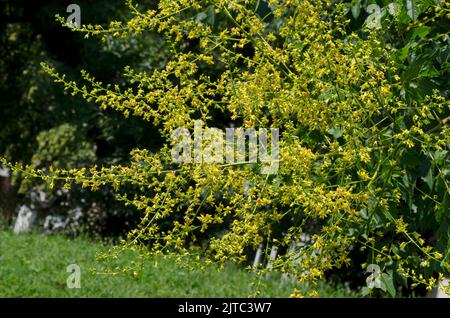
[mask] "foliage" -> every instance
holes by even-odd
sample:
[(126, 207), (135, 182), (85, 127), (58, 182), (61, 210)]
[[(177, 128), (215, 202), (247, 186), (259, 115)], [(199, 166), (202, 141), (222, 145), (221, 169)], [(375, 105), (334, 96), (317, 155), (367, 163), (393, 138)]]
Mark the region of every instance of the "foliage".
[[(111, 36), (121, 38), (156, 31), (164, 35), (171, 48), (169, 60), (164, 67), (142, 72), (126, 66), (123, 75), (129, 84), (126, 88), (100, 81), (86, 71), (82, 71), (83, 83), (67, 79), (50, 66), (43, 64), (43, 68), (72, 95), (79, 95), (105, 109), (112, 109), (147, 120), (158, 128), (165, 142), (156, 154), (144, 149), (133, 149), (131, 164), (46, 171), (15, 165), (14, 169), (29, 177), (38, 177), (50, 182), (75, 183), (95, 191), (111, 185), (120, 200), (142, 212), (140, 225), (122, 242), (124, 250), (137, 249), (144, 255), (167, 253), (182, 255), (197, 254), (207, 258), (207, 263), (234, 261), (240, 263), (248, 261), (248, 251), (264, 243), (267, 257), (270, 245), (288, 251), (274, 260), (270, 268), (295, 275), (301, 281), (318, 282), (330, 270), (351, 264), (350, 251), (360, 249), (366, 252), (367, 261), (356, 265), (365, 269), (369, 263), (381, 266), (382, 289), (394, 295), (398, 285), (423, 284), (432, 289), (440, 275), (449, 271), (449, 156), (448, 96), (440, 89), (442, 82), (422, 90), (426, 81), (441, 77), (448, 69), (448, 61), (436, 52), (433, 59), (423, 60), (444, 36), (437, 34), (428, 43), (423, 25), (448, 18), (449, 4), (431, 4), (409, 24), (420, 39), (414, 47), (400, 48), (388, 43), (389, 28), (363, 28), (354, 33), (347, 18), (348, 6), (334, 1), (301, 1), (161, 0), (157, 9), (144, 10), (129, 1), (134, 18), (125, 22), (113, 22), (107, 27), (90, 25), (74, 30), (88, 36), (99, 36), (105, 41)], [(171, 133), (179, 127), (193, 128), (195, 120), (201, 120), (210, 127), (221, 118), (229, 119), (235, 126), (280, 129), (280, 168), (277, 175), (263, 175), (255, 164), (173, 164), (171, 156)], [(311, 234), (311, 239), (300, 246), (304, 233)], [(140, 191), (136, 194), (126, 191), (129, 184)], [(440, 69), (431, 73), (432, 63), (440, 63)], [(260, 3), (265, 3), (265, 14), (261, 14)], [(423, 53), (418, 63), (416, 50)], [(296, 250), (287, 250), (294, 242)]]
[[(70, 1), (58, 1), (50, 0), (35, 2), (13, 1), (8, 0), (0, 2), (0, 41), (1, 45), (0, 72), (0, 154), (10, 161), (15, 161), (41, 169), (48, 170), (50, 165), (63, 168), (127, 162), (130, 150), (135, 147), (149, 144), (148, 140), (157, 145), (159, 140), (152, 132), (154, 128), (138, 119), (123, 120), (120, 114), (104, 112), (95, 107), (86, 106), (82, 98), (75, 98), (60, 90), (42, 70), (39, 65), (43, 60), (50, 65), (57, 67), (73, 78), (78, 79), (80, 69), (87, 68), (101, 80), (113, 79), (117, 85), (122, 85), (119, 74), (124, 65), (130, 65), (137, 69), (142, 70), (164, 65), (164, 44), (155, 33), (138, 38), (108, 39), (105, 44), (92, 41), (84, 41), (82, 36), (60, 26), (54, 19), (55, 13), (66, 14), (66, 8)], [(67, 211), (82, 207), (85, 226), (91, 224), (91, 233), (105, 235), (119, 235), (137, 220), (131, 209), (115, 202), (111, 193), (105, 189), (102, 193), (94, 194), (75, 188), (70, 191), (57, 187), (51, 191), (39, 180), (24, 180), (16, 173), (12, 181), (14, 185), (9, 201), (34, 206), (41, 220), (48, 215), (67, 216)], [(78, 1), (82, 8), (82, 20), (104, 23), (112, 16), (128, 17), (122, 13), (128, 12), (124, 3), (107, 1)], [(31, 198), (40, 197), (45, 192), (45, 203)]]

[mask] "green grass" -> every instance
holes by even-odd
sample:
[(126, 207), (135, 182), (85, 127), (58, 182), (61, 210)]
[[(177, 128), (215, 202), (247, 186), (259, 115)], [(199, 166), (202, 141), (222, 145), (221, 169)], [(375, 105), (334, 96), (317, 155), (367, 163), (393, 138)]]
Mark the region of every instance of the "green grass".
[[(293, 286), (276, 275), (262, 280), (253, 274), (231, 265), (219, 272), (211, 267), (202, 272), (198, 270), (192, 271), (178, 265), (171, 259), (155, 259), (149, 260), (140, 275), (136, 277), (126, 274), (116, 276), (95, 274), (89, 270), (97, 265), (95, 258), (96, 252), (104, 251), (109, 247), (83, 238), (69, 239), (62, 236), (45, 236), (37, 234), (29, 234), (15, 235), (6, 231), (0, 231), (0, 297), (247, 297), (255, 293), (255, 283), (261, 282), (259, 297), (288, 297), (292, 290)], [(81, 289), (69, 289), (66, 283), (69, 273), (66, 272), (67, 265), (76, 263), (81, 268)], [(322, 297), (349, 297), (357, 295), (342, 287), (334, 287), (321, 283), (319, 292)], [(125, 257), (121, 262), (128, 262), (132, 260)]]

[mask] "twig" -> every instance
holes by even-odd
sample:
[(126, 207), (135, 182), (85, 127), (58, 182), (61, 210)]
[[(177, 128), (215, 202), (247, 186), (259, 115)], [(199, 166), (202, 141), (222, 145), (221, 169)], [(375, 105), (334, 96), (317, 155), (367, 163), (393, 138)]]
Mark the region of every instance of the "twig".
[(433, 133), (440, 129), (443, 126), (450, 122), (450, 116), (449, 116), (445, 118), (439, 122), (439, 124), (427, 132), (429, 133)]

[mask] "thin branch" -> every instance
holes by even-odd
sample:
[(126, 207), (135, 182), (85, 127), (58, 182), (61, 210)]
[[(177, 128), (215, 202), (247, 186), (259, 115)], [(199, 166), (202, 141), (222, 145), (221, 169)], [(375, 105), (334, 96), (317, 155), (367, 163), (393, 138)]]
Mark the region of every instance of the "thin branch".
[(445, 118), (439, 122), (439, 124), (435, 126), (435, 127), (428, 131), (428, 133), (433, 133), (440, 129), (442, 127), (450, 122), (450, 116), (449, 116)]

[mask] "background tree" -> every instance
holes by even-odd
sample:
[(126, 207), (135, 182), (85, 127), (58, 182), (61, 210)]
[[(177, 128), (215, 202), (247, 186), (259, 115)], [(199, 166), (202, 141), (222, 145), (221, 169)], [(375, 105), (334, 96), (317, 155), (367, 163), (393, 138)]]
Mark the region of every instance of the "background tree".
[[(57, 67), (73, 78), (80, 78), (79, 71), (83, 68), (87, 69), (100, 80), (123, 84), (118, 76), (124, 65), (131, 65), (142, 70), (164, 65), (164, 49), (162, 41), (153, 33), (138, 39), (108, 39), (104, 44), (97, 41), (84, 41), (82, 36), (60, 26), (53, 16), (58, 13), (67, 17), (66, 8), (72, 1), (1, 1), (1, 26), (0, 93), (2, 97), (0, 101), (0, 152), (9, 160), (31, 165), (37, 168), (48, 168), (50, 164), (60, 167), (82, 166), (95, 163), (99, 165), (128, 161), (128, 153), (135, 146), (157, 147), (158, 137), (154, 132), (154, 128), (137, 119), (124, 120), (114, 112), (102, 111), (85, 103), (83, 99), (70, 96), (58, 89), (42, 71), (40, 64), (43, 60)], [(79, 206), (84, 210), (83, 224), (95, 233), (120, 235), (134, 219), (132, 211), (114, 203), (113, 196), (107, 189), (98, 194), (93, 195), (79, 189), (73, 189), (69, 192), (63, 189), (48, 190), (41, 182), (29, 182), (15, 178), (15, 191), (9, 193), (2, 208), (14, 209), (13, 204), (34, 204), (42, 217), (41, 223), (47, 215), (67, 215), (67, 211)], [(124, 3), (107, 1), (79, 1), (83, 21), (94, 23), (105, 23), (112, 16), (124, 16), (130, 15)], [(47, 194), (42, 203), (30, 194), (42, 191)]]

